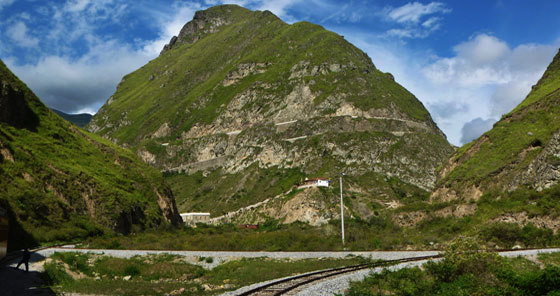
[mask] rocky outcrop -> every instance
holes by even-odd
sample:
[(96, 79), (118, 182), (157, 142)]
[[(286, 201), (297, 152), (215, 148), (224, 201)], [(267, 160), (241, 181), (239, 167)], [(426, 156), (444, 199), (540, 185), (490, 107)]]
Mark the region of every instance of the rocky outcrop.
[(230, 223), (251, 224), (256, 224), (264, 222), (271, 219), (278, 220), (285, 224), (293, 223), (297, 221), (307, 223), (313, 226), (317, 226), (328, 223), (329, 220), (339, 218), (340, 216), (340, 207), (337, 208), (333, 203), (326, 200), (323, 193), (316, 187), (306, 189), (297, 193), (290, 198), (286, 198), (286, 193), (256, 204), (211, 219), (212, 224)]
[(516, 188), (522, 185), (529, 184), (538, 191), (552, 187), (560, 182), (560, 132), (556, 132), (549, 141), (549, 142), (544, 145), (544, 149), (535, 157), (523, 172), (519, 175), (514, 177), (513, 181), (509, 185), (510, 189)]
[(250, 63), (246, 64), (240, 64), (237, 70), (231, 71), (229, 72), (223, 82), (222, 81), (223, 86), (229, 86), (246, 77), (249, 75), (260, 74), (266, 72), (266, 67), (270, 65), (267, 63)]
[(544, 216), (537, 216), (531, 217), (525, 212), (519, 212), (517, 213), (510, 213), (504, 214), (492, 220), (491, 223), (509, 223), (516, 224), (521, 227), (523, 227), (530, 223), (539, 228), (544, 228), (552, 230), (555, 235), (560, 228), (560, 217)]
[(422, 221), (427, 218), (427, 214), (425, 212), (421, 211), (415, 211), (413, 212), (403, 212), (396, 214), (393, 215), (393, 222), (397, 225), (398, 225), (402, 227), (413, 227), (415, 226)]
[(160, 54), (162, 54), (172, 49), (176, 44), (187, 43), (194, 43), (207, 34), (219, 32), (220, 27), (230, 24), (233, 21), (234, 17), (231, 13), (233, 9), (239, 9), (238, 7), (226, 5), (218, 7), (211, 11), (197, 11), (194, 16), (192, 21), (188, 22), (181, 30), (178, 36), (173, 36), (167, 46), (166, 44)]

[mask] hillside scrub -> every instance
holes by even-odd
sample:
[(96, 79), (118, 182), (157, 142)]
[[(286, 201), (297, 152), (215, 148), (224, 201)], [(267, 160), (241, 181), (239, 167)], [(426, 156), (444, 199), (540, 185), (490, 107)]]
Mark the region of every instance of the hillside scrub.
[[(265, 258), (256, 258), (236, 260), (225, 262), (210, 270), (194, 264), (183, 257), (168, 254), (144, 256), (136, 256), (126, 259), (101, 255), (67, 252), (55, 254), (49, 258), (45, 266), (44, 277), (47, 281), (47, 285), (59, 293), (74, 293), (104, 295), (114, 294), (125, 295), (214, 295), (255, 283), (291, 275), (295, 273), (302, 273), (322, 269), (361, 264), (365, 259), (358, 257), (349, 257), (341, 259), (331, 259), (273, 260)], [(208, 261), (208, 257), (198, 259)]]
[(560, 266), (557, 262), (560, 258), (560, 253), (538, 255), (538, 264), (522, 257), (514, 258), (502, 257), (494, 253), (479, 251), (477, 245), (464, 241), (460, 243), (454, 242), (446, 251), (442, 261), (430, 261), (422, 267), (406, 268), (395, 271), (384, 270), (380, 273), (372, 274), (362, 281), (352, 283), (350, 289), (345, 295), (351, 296), (386, 295), (506, 295), (560, 295)]
[(149, 228), (166, 227), (180, 220), (171, 191), (158, 171), (145, 164), (133, 153), (98, 136), (87, 132), (65, 121), (45, 106), (25, 84), (20, 81), (0, 60), (0, 205), (7, 210), (10, 219), (9, 244), (10, 250), (50, 243), (74, 241), (105, 234), (137, 232)]

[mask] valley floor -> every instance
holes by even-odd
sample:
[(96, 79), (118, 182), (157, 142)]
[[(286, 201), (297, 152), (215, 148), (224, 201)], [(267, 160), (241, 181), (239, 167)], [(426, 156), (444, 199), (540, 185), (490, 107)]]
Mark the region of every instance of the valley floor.
[[(42, 278), (39, 274), (45, 270), (45, 263), (60, 262), (67, 262), (69, 258), (74, 258), (70, 267), (66, 265), (72, 275), (85, 273), (92, 272), (92, 267), (82, 266), (86, 261), (90, 264), (101, 258), (120, 258), (133, 261), (142, 258), (151, 258), (151, 264), (156, 264), (160, 258), (165, 258), (166, 262), (171, 265), (183, 260), (190, 269), (198, 269), (198, 275), (203, 281), (196, 281), (197, 287), (214, 287), (214, 289), (200, 289), (190, 288), (197, 291), (196, 295), (215, 295), (217, 292), (239, 288), (235, 283), (249, 285), (223, 295), (235, 295), (273, 280), (275, 277), (264, 278), (249, 274), (249, 278), (238, 282), (234, 279), (230, 279), (227, 272), (239, 273), (243, 265), (252, 266), (259, 273), (269, 273), (268, 268), (282, 269), (286, 274), (276, 273), (278, 278), (300, 273), (337, 266), (356, 264), (359, 260), (386, 260), (433, 255), (439, 253), (435, 251), (383, 251), (361, 252), (261, 252), (185, 251), (135, 250), (80, 249), (69, 246), (43, 249), (33, 254), (31, 261), (29, 273), (11, 268), (16, 267), (19, 257), (0, 269), (0, 276), (3, 282), (10, 283), (8, 288), (16, 295), (48, 295), (55, 295), (50, 289), (42, 288)], [(350, 286), (350, 281), (361, 281), (372, 273), (381, 273), (383, 268), (376, 268), (334, 278), (301, 289), (293, 295), (322, 295), (334, 293), (344, 293)], [(512, 257), (523, 256), (531, 259), (542, 253), (560, 252), (560, 249), (548, 249), (522, 250), (500, 252), (501, 256)], [(423, 265), (426, 261), (405, 263), (389, 267), (389, 270), (398, 270), (404, 268)], [(112, 285), (126, 285), (128, 279), (124, 277), (115, 277), (116, 281)], [(137, 273), (129, 283), (135, 283), (142, 274), (138, 269)], [(65, 284), (55, 286), (65, 292), (72, 292), (65, 290)], [(221, 284), (219, 289), (214, 282), (217, 278)], [(215, 269), (213, 273), (214, 280), (207, 276)], [(91, 279), (91, 283), (101, 283), (101, 281)], [(265, 280), (265, 282), (255, 283), (259, 279)], [(78, 254), (82, 254), (86, 257), (78, 258)], [(154, 295), (162, 294), (154, 290)], [(182, 288), (173, 291), (186, 291)], [(226, 283), (233, 283), (228, 285), (223, 285), (222, 281)], [(282, 264), (280, 268), (273, 264)], [(121, 266), (126, 261), (120, 261)], [(224, 269), (229, 270), (224, 274)], [(111, 276), (108, 281), (113, 281)], [(188, 280), (178, 280), (184, 282)], [(72, 268), (75, 264), (76, 269)], [(177, 267), (173, 265), (172, 269)]]

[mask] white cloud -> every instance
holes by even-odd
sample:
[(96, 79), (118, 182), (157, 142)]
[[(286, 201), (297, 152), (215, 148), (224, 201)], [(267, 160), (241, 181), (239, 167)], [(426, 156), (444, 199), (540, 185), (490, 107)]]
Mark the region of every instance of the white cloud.
[(396, 23), (400, 27), (389, 29), (386, 33), (387, 36), (393, 37), (397, 37), (402, 39), (407, 38), (425, 38), (441, 27), (442, 18), (436, 15), (440, 15), (450, 13), (452, 9), (448, 9), (444, 3), (438, 2), (431, 2), (427, 4), (423, 4), (418, 2), (412, 2), (396, 8), (392, 7), (386, 7), (382, 12), (383, 17), (390, 22)]
[(27, 32), (28, 30), (26, 24), (19, 20), (9, 27), (7, 31), (7, 36), (17, 43), (18, 46), (25, 47), (34, 47), (38, 45), (39, 39), (35, 37), (29, 36)]
[(396, 22), (401, 23), (405, 23), (409, 22), (414, 23), (418, 23), (423, 16), (425, 16), (437, 13), (446, 13), (450, 12), (443, 3), (439, 2), (432, 2), (425, 5), (418, 2), (414, 2), (412, 3), (408, 3), (400, 7), (396, 8), (392, 8), (388, 9), (388, 18)]
[(11, 5), (11, 4), (15, 2), (15, 0), (0, 0), (0, 11), (5, 7), (7, 7)]
[(477, 66), (479, 65), (493, 63), (502, 59), (510, 53), (509, 46), (503, 41), (493, 36), (485, 34), (480, 34), (475, 37), (454, 47), (454, 50), (461, 59), (467, 60), (471, 63), (473, 63)]
[(439, 27), (439, 23), (441, 20), (441, 18), (439, 17), (430, 17), (430, 18), (423, 22), (422, 25), (422, 26), (426, 28), (430, 28)]
[(413, 30), (405, 29), (389, 29), (391, 30), (387, 31), (387, 35), (391, 36), (395, 36), (401, 38), (411, 38), (415, 36), (415, 32)]
[[(159, 55), (160, 51), (173, 35), (177, 35), (184, 24), (193, 18), (195, 10), (200, 8), (199, 4), (177, 4), (172, 7), (166, 6), (148, 7), (146, 12), (151, 16), (151, 20), (156, 29), (157, 37), (152, 40), (136, 41), (136, 44), (105, 36), (101, 33), (96, 33), (99, 19), (103, 19), (107, 22), (118, 22), (123, 12), (123, 5), (112, 1), (72, 1), (63, 6), (50, 6), (50, 12), (55, 15), (49, 29), (45, 31), (48, 39), (56, 45), (55, 51), (41, 51), (36, 61), (22, 64), (9, 57), (5, 59), (6, 64), (49, 106), (65, 112), (95, 112), (114, 93), (116, 86), (123, 76), (137, 69)], [(36, 38), (29, 38), (25, 24), (19, 23), (8, 32), (9, 38), (18, 38), (18, 42), (27, 46), (36, 45), (40, 41)], [(85, 52), (77, 54), (71, 42), (80, 42), (85, 48)]]
[(477, 138), (485, 132), (491, 129), (496, 120), (492, 119), (487, 119), (485, 120), (479, 117), (464, 124), (461, 130), (462, 133), (461, 140), (462, 143), (468, 143)]
[(64, 10), (70, 12), (80, 12), (84, 10), (90, 3), (92, 1), (88, 0), (71, 0), (66, 3), (64, 7)]
[[(484, 132), (484, 127), (492, 127), (489, 123), (498, 120), (502, 114), (509, 112), (522, 101), (541, 76), (557, 51), (557, 47), (550, 45), (524, 44), (512, 48), (504, 41), (486, 34), (480, 34), (455, 46), (453, 55), (449, 57), (439, 57), (428, 51), (421, 52), (409, 50), (397, 41), (392, 43), (384, 39), (375, 40), (368, 36), (354, 35), (349, 32), (344, 32), (345, 37), (371, 56), (376, 66), (382, 71), (390, 71), (397, 81), (418, 97), (428, 109), (438, 125), (448, 137), (451, 143), (459, 145), (474, 135), (478, 136)], [(480, 121), (472, 122), (479, 117)]]
[(74, 112), (80, 110), (97, 110), (115, 90), (117, 84), (123, 76), (145, 64), (149, 57), (140, 52), (132, 50), (126, 46), (119, 46), (118, 42), (110, 41), (93, 47), (87, 54), (76, 60), (66, 56), (45, 56), (36, 64), (17, 65), (11, 60), (6, 61), (8, 65), (48, 106), (67, 112)]
[(287, 17), (287, 11), (286, 11), (289, 7), (298, 2), (300, 2), (300, 0), (270, 0), (268, 1), (262, 1), (262, 3), (259, 7), (258, 9), (261, 10), (268, 10), (275, 14), (276, 15), (281, 18)]
[[(444, 93), (448, 93), (451, 97), (445, 99), (434, 92), (436, 106), (460, 98), (467, 102), (469, 109), (468, 116), (464, 116), (458, 120), (450, 137), (456, 142), (460, 135), (460, 142), (465, 143), (472, 140), (473, 135), (481, 135), (484, 127), (491, 127), (490, 122), (495, 122), (504, 114), (510, 111), (522, 101), (531, 89), (531, 85), (539, 79), (550, 62), (556, 51), (555, 47), (546, 45), (524, 44), (511, 49), (505, 41), (486, 34), (480, 34), (454, 47), (455, 56), (448, 58), (439, 58), (422, 68), (422, 72), (428, 84), (438, 88)], [(435, 108), (435, 117), (443, 119), (447, 116)], [(462, 124), (459, 134), (457, 129)], [(472, 118), (480, 118), (477, 122)], [(461, 98), (461, 93), (467, 96)], [(451, 95), (454, 91), (458, 95)]]
[(159, 37), (155, 40), (149, 41), (144, 45), (143, 50), (146, 55), (156, 57), (173, 36), (177, 36), (184, 25), (193, 18), (194, 14), (197, 10), (201, 8), (199, 5), (193, 4), (188, 4), (181, 7), (177, 7), (175, 13), (172, 17), (168, 18), (162, 18), (158, 20), (159, 33)]

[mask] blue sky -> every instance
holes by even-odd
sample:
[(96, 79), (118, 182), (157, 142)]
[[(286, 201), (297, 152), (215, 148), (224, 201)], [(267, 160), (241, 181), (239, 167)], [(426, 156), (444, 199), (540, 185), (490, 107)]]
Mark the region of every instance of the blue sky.
[(191, 19), (195, 11), (219, 4), (228, 3), (238, 4), (251, 9), (270, 10), (288, 23), (311, 21), (340, 34), (367, 53), (380, 70), (392, 73), (398, 82), (415, 94), (429, 110), (438, 125), (455, 145), (466, 143), (491, 128), (492, 124), (521, 101), (540, 77), (560, 46), (560, 19), (555, 15), (560, 9), (560, 1), (485, 0), (455, 1), (405, 1), (371, 0), (349, 1), (317, 0), (213, 0), (191, 1), (64, 0), (52, 1), (23, 0), (0, 0), (0, 58), (48, 105), (66, 112), (96, 112), (112, 94), (123, 75), (133, 71), (157, 56), (165, 43)]

